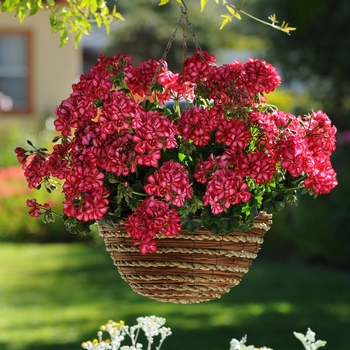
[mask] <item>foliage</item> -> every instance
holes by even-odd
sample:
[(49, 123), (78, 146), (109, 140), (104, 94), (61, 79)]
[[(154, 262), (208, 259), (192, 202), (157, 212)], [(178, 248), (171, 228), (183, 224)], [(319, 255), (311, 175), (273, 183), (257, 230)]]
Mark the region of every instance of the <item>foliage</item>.
[[(110, 10), (108, 0), (67, 0), (67, 4), (63, 6), (54, 0), (28, 0), (24, 1), (18, 0), (0, 0), (0, 12), (14, 13), (22, 24), (26, 16), (33, 16), (40, 10), (45, 8), (49, 10), (49, 18), (53, 33), (59, 33), (60, 37), (61, 47), (67, 43), (69, 33), (74, 33), (75, 39), (75, 44), (77, 47), (83, 35), (88, 35), (92, 29), (92, 23), (95, 23), (99, 28), (102, 24), (105, 26), (107, 35), (110, 33), (110, 23), (124, 20), (123, 16), (117, 11), (115, 6)], [(276, 29), (289, 34), (289, 32), (297, 28), (290, 27), (284, 20), (280, 26), (275, 14), (269, 17), (271, 23), (262, 20), (250, 14), (242, 9), (244, 2), (238, 7), (224, 0), (222, 2), (229, 13), (221, 15), (223, 19), (220, 30), (234, 18), (241, 19), (241, 14)], [(201, 12), (207, 6), (208, 0), (201, 0), (200, 5)], [(178, 0), (176, 1), (182, 5), (184, 11), (187, 11), (187, 7), (184, 1)], [(159, 6), (168, 4), (169, 0), (160, 0)], [(214, 1), (219, 4), (219, 0)], [(141, 8), (138, 8), (139, 13)]]
[(239, 8), (238, 8), (232, 4), (226, 1), (223, 1), (229, 13), (220, 16), (224, 19), (220, 28), (221, 29), (223, 29), (226, 25), (227, 24), (232, 21), (233, 18), (241, 19), (240, 13), (241, 15), (241, 13), (248, 17), (265, 25), (269, 26), (273, 28), (281, 31), (289, 35), (290, 35), (290, 32), (296, 30), (296, 28), (288, 26), (290, 25), (284, 21), (282, 23), (280, 26), (278, 25), (279, 21), (277, 19), (275, 14), (269, 16), (268, 19), (272, 22), (270, 23), (262, 20), (256, 17), (251, 15), (245, 11), (243, 11), (241, 7)]
[[(251, 59), (244, 63), (236, 61), (229, 65), (217, 66), (214, 56), (198, 50), (192, 57), (185, 60), (183, 71), (177, 75), (167, 69), (166, 62), (149, 60), (134, 68), (128, 55), (118, 55), (112, 58), (101, 57), (100, 61), (74, 85), (72, 94), (55, 109), (57, 118), (54, 124), (60, 134), (53, 142), (61, 141), (49, 154), (46, 148), (37, 148), (30, 142), (32, 149), (17, 148), (16, 153), (23, 167), (30, 189), (43, 187), (49, 192), (56, 188), (56, 178), (63, 181), (62, 188), (65, 198), (63, 205), (63, 220), (71, 232), (88, 231), (90, 225), (97, 221), (106, 227), (123, 216), (129, 216), (124, 226), (144, 254), (157, 249), (154, 239), (157, 235), (176, 235), (181, 228), (192, 231), (203, 226), (215, 234), (227, 234), (238, 228), (245, 230), (250, 229), (259, 210), (274, 214), (284, 208), (285, 203), (297, 204), (297, 190), (316, 195), (329, 192), (337, 183), (329, 158), (335, 147), (335, 130), (326, 114), (321, 111), (298, 117), (283, 112), (268, 104), (264, 94), (274, 90), (281, 82), (274, 67), (264, 61)], [(35, 199), (27, 200), (30, 215), (52, 222), (54, 213), (48, 204), (39, 204)], [(172, 98), (175, 102), (172, 111), (165, 103)], [(185, 108), (181, 111), (180, 100), (185, 100)]]
[(63, 6), (54, 0), (28, 0), (24, 1), (20, 0), (0, 0), (0, 12), (14, 13), (22, 23), (26, 16), (33, 16), (40, 10), (48, 7), (51, 27), (53, 33), (59, 33), (60, 37), (61, 47), (67, 43), (69, 33), (74, 33), (75, 39), (75, 45), (77, 46), (81, 39), (83, 34), (87, 35), (92, 31), (92, 21), (99, 27), (103, 24), (105, 26), (107, 35), (110, 33), (110, 22), (123, 20), (122, 15), (118, 12), (114, 6), (112, 10), (109, 9), (105, 0), (67, 0), (67, 4)]
[[(310, 324), (320, 338), (328, 340), (326, 349), (348, 350), (350, 335), (348, 331), (350, 319), (349, 295), (350, 280), (347, 274), (330, 268), (295, 263), (266, 261), (259, 256), (240, 285), (220, 299), (206, 303), (187, 305), (161, 303), (149, 300), (133, 292), (121, 278), (103, 246), (98, 247), (84, 244), (11, 244), (1, 243), (0, 248), (0, 282), (1, 286), (0, 329), (0, 343), (3, 350), (56, 350), (79, 349), (82, 340), (95, 338), (97, 326), (112, 318), (122, 319), (129, 325), (140, 315), (158, 315), (167, 319), (166, 325), (172, 329), (174, 335), (165, 341), (163, 348), (169, 350), (188, 350), (199, 349), (218, 350), (227, 349), (233, 335), (239, 339), (248, 333), (249, 344), (265, 344), (274, 349), (292, 350), (301, 349), (299, 342), (291, 336), (291, 329), (302, 333)], [(262, 252), (273, 242), (266, 240), (262, 247)]]
[[(275, 14), (269, 16), (270, 23), (262, 20), (258, 18), (243, 10), (242, 8), (246, 0), (243, 0), (239, 7), (234, 5), (226, 0), (222, 0), (222, 3), (226, 8), (229, 13), (221, 15), (223, 19), (220, 29), (224, 28), (234, 18), (241, 20), (241, 14), (242, 14), (254, 20), (269, 26), (273, 28), (283, 32), (289, 35), (291, 30), (292, 31), (297, 29), (288, 25), (284, 20), (280, 26), (278, 25), (279, 21), (277, 19)], [(203, 10), (207, 7), (208, 0), (201, 0), (200, 3), (201, 11), (205, 11)], [(159, 6), (167, 4), (171, 0), (160, 0)], [(187, 8), (185, 1), (177, 0), (177, 2), (181, 3), (186, 12)], [(218, 4), (220, 0), (214, 0)]]

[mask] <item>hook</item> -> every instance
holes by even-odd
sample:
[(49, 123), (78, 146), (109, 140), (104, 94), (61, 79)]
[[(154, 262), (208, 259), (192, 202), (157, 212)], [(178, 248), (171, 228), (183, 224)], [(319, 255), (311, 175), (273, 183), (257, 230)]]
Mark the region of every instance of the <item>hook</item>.
[(184, 1), (182, 0), (180, 0), (182, 5), (181, 6), (181, 11), (183, 15), (187, 15), (187, 11), (188, 11), (187, 7)]

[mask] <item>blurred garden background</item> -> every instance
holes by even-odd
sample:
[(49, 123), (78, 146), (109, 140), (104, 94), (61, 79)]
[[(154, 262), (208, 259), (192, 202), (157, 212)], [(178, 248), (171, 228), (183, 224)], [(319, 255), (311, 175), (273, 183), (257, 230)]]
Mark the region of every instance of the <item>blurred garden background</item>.
[[(246, 0), (244, 10), (264, 20), (273, 13), (296, 29), (290, 36), (243, 16), (241, 21), (235, 19), (221, 30), (222, 14), (227, 12), (224, 7), (210, 0), (201, 14), (198, 0), (186, 0), (190, 17), (201, 48), (217, 56), (220, 64), (255, 57), (265, 60), (278, 67), (283, 80), (282, 86), (268, 96), (268, 100), (282, 109), (297, 114), (309, 113), (310, 109), (326, 111), (338, 129), (337, 148), (332, 159), (340, 183), (330, 194), (313, 198), (303, 195), (297, 207), (290, 207), (275, 216), (260, 253), (240, 285), (219, 300), (197, 305), (172, 305), (149, 301), (135, 294), (120, 278), (96, 231), (88, 236), (69, 234), (59, 221), (47, 225), (28, 216), (26, 200), (35, 196), (27, 187), (13, 150), (17, 146), (26, 147), (25, 140), (30, 139), (35, 144), (49, 144), (53, 136), (52, 119), (54, 105), (46, 107), (45, 113), (25, 119), (4, 108), (0, 110), (0, 350), (79, 349), (81, 342), (95, 337), (99, 326), (109, 319), (122, 319), (133, 325), (138, 316), (154, 315), (166, 318), (174, 334), (163, 344), (164, 349), (228, 349), (230, 339), (248, 335), (248, 343), (283, 350), (301, 349), (301, 345), (293, 336), (292, 331), (305, 333), (308, 327), (316, 332), (317, 338), (327, 340), (327, 349), (348, 350), (350, 341), (350, 203), (349, 198), (350, 148), (350, 32), (348, 21), (350, 2), (343, 0), (296, 0), (283, 2), (276, 0)], [(133, 56), (134, 62), (161, 57), (174, 28), (180, 12), (179, 4), (172, 0), (166, 6), (158, 7), (158, 0), (119, 0), (116, 5), (126, 20), (112, 25), (111, 35), (106, 39), (105, 30), (96, 28), (80, 43), (81, 73), (88, 70), (102, 53), (113, 55), (124, 51)], [(183, 58), (183, 37), (180, 30), (168, 55), (169, 68), (178, 72)], [(61, 200), (59, 192), (49, 196), (43, 191), (39, 193), (43, 202), (48, 201), (58, 208)], [(4, 32), (0, 26), (0, 88), (6, 77), (1, 69)], [(187, 38), (187, 56), (193, 52), (194, 46), (189, 32)], [(59, 39), (52, 34), (51, 38), (59, 47)], [(54, 92), (55, 80), (49, 85)], [(3, 17), (12, 15), (1, 13), (0, 24)], [(57, 62), (53, 70), (61, 70)], [(239, 7), (241, 1), (231, 1)]]

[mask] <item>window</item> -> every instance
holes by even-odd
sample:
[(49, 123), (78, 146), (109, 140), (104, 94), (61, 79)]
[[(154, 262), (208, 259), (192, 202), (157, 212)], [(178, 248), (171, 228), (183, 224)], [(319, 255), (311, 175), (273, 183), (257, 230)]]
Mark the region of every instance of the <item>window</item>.
[(30, 55), (31, 37), (30, 33), (26, 31), (0, 31), (0, 113), (26, 113), (30, 112), (32, 99), (30, 86), (31, 82), (31, 59)]

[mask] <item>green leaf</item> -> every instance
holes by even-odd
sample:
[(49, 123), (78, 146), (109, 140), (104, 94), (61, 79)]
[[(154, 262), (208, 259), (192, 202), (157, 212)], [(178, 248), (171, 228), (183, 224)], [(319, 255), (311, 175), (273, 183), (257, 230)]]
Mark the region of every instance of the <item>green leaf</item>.
[(67, 31), (66, 29), (61, 29), (60, 32), (60, 39), (61, 43), (60, 45), (61, 47), (65, 45), (67, 43), (68, 39), (67, 34), (68, 36)]
[(102, 23), (102, 19), (100, 15), (101, 14), (96, 13), (95, 16), (96, 23), (98, 27), (101, 27)]
[(61, 138), (61, 136), (55, 136), (52, 140), (53, 144), (54, 143), (58, 142)]
[(161, 6), (166, 4), (170, 1), (168, 0), (160, 0), (160, 4), (159, 2), (158, 6)]
[(113, 17), (114, 20), (118, 19), (123, 21), (125, 20), (122, 15), (118, 12), (116, 12), (116, 8), (114, 8), (112, 13)]
[(227, 10), (233, 15), (237, 14), (236, 13), (235, 11), (231, 6), (227, 5), (226, 6)]
[(96, 221), (83, 222), (79, 221), (73, 217), (67, 218), (65, 215), (64, 217), (64, 223), (66, 228), (69, 232), (73, 234), (82, 233), (86, 234), (91, 232), (90, 225), (91, 225)]
[(97, 1), (95, 0), (90, 0), (90, 11), (93, 13), (97, 11)]
[(132, 198), (133, 194), (133, 190), (127, 183), (125, 184), (120, 184), (118, 185), (117, 202), (119, 204), (121, 203), (123, 199), (127, 202), (125, 203), (129, 203), (129, 200)]
[(234, 232), (240, 225), (241, 219), (242, 221), (241, 215), (237, 213), (233, 214), (233, 207), (231, 206), (229, 211), (227, 213), (223, 213), (220, 221), (220, 225), (219, 227), (221, 228), (220, 233), (228, 234)]
[(20, 3), (18, 6), (17, 11), (17, 15), (19, 19), (21, 24), (23, 24), (23, 21), (26, 15), (26, 11), (27, 9), (24, 3)]
[(75, 35), (75, 47), (77, 48), (80, 41), (81, 41), (82, 37), (82, 32), (77, 32)]
[(187, 230), (189, 232), (193, 232), (198, 229), (199, 229), (203, 226), (202, 224), (202, 220), (198, 219), (194, 219), (193, 220), (192, 215), (182, 216), (182, 228), (183, 230)]
[(114, 216), (118, 218), (119, 218), (121, 217), (122, 209), (121, 205), (118, 205), (116, 209), (114, 211)]
[(220, 30), (223, 29), (226, 24), (230, 22), (230, 20), (226, 19), (224, 19), (220, 27)]
[(242, 219), (240, 212), (242, 206), (236, 205), (230, 207), (227, 211), (217, 215), (212, 214), (211, 210), (209, 206), (203, 208), (202, 215), (201, 213), (201, 218), (203, 222), (203, 226), (208, 229), (214, 234), (228, 234), (233, 232), (240, 227)]
[[(80, 30), (84, 32), (87, 30), (90, 31), (91, 31), (91, 25), (87, 19), (83, 17), (79, 18), (74, 21), (74, 24), (76, 27), (80, 27)], [(86, 29), (85, 31), (84, 28)]]
[(201, 0), (200, 4), (201, 6), (201, 11), (202, 13), (204, 9), (208, 1), (209, 0)]
[(39, 7), (37, 3), (34, 3), (30, 10), (29, 15), (30, 16), (32, 16), (36, 14), (39, 9)]
[(29, 144), (31, 147), (35, 148), (35, 147), (31, 141), (29, 140), (26, 141), (28, 145)]
[[(60, 32), (62, 29), (63, 31), (64, 25), (63, 21), (60, 20), (56, 20), (56, 21), (52, 27), (52, 31), (53, 33)], [(57, 19), (57, 17), (55, 18)]]
[(179, 152), (178, 155), (178, 159), (179, 157), (180, 162), (182, 162), (186, 159), (186, 155), (182, 153)]
[(263, 201), (262, 205), (262, 209), (267, 212), (273, 214), (277, 213), (284, 208), (285, 204), (285, 198), (283, 192), (273, 192), (267, 199)]
[(252, 222), (245, 222), (244, 224), (240, 224), (238, 228), (239, 230), (243, 231), (247, 231), (251, 229), (254, 225), (254, 221)]
[(49, 7), (53, 7), (55, 5), (55, 1), (53, 0), (46, 0), (47, 3)]
[(94, 15), (95, 17), (98, 14), (103, 17), (104, 16), (109, 16), (110, 14), (109, 10), (107, 6), (100, 8), (98, 13), (97, 11)]
[(104, 17), (102, 17), (102, 19), (106, 29), (106, 35), (108, 36), (110, 33), (110, 24), (108, 20), (108, 18)]
[(115, 227), (115, 224), (113, 220), (113, 214), (109, 213), (106, 213), (98, 222), (98, 223), (100, 226), (109, 227)]
[(42, 216), (42, 219), (44, 223), (48, 223), (55, 222), (55, 218), (54, 214), (51, 210), (47, 210)]
[(51, 28), (52, 26), (53, 28), (56, 23), (57, 21), (57, 18), (54, 12), (52, 11), (51, 10), (49, 16)]

